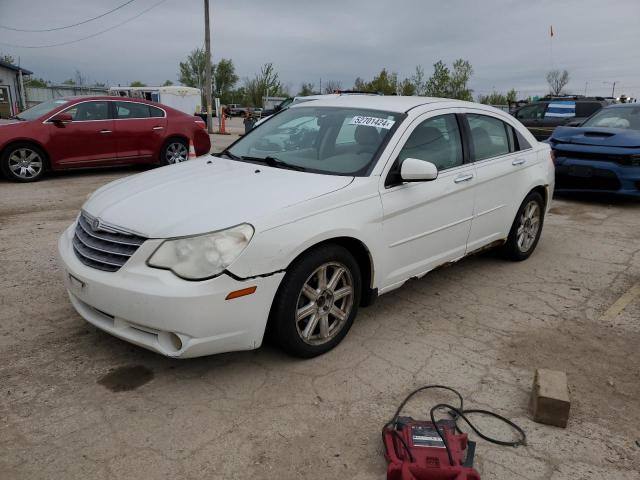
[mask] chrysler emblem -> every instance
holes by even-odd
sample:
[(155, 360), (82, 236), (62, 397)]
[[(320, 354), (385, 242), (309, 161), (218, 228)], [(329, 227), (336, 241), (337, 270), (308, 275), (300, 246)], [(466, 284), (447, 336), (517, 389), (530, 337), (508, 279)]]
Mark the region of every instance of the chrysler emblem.
[(92, 230), (97, 231), (99, 230), (101, 226), (101, 222), (99, 218), (95, 218), (92, 222), (91, 226), (92, 228)]

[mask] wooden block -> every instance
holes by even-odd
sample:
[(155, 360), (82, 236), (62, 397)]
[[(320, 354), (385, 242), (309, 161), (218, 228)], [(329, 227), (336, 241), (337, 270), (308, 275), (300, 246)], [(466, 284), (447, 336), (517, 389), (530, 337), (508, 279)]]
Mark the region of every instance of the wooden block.
[(566, 372), (543, 369), (536, 369), (532, 392), (531, 405), (534, 421), (541, 423), (566, 428), (570, 410), (570, 402)]

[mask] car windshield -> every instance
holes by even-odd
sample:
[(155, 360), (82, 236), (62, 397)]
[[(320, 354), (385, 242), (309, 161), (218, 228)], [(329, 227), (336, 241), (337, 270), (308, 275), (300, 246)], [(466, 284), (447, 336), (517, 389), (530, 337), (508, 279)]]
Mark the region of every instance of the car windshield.
[(374, 110), (333, 107), (316, 107), (310, 106), (291, 108), (275, 116), (269, 121), (251, 131), (226, 151), (228, 156), (238, 160), (263, 162), (275, 166), (328, 174), (343, 175), (367, 176), (378, 151), (397, 126), (403, 114)]
[(20, 113), (15, 117), (21, 120), (28, 120), (28, 121), (36, 119), (69, 102), (63, 99), (54, 99), (39, 104)]
[(606, 108), (593, 115), (580, 126), (587, 127), (621, 128), (625, 129), (640, 130), (640, 106), (625, 106), (623, 107), (616, 107)]

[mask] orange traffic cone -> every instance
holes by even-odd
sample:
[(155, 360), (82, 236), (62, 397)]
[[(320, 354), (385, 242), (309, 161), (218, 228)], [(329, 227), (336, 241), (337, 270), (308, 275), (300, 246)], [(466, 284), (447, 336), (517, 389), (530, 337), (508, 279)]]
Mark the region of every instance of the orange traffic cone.
[(219, 133), (222, 134), (226, 134), (225, 127), (225, 118), (226, 116), (223, 111), (221, 114), (221, 120)]
[(190, 139), (189, 142), (189, 152), (188, 157), (189, 159), (193, 159), (196, 158), (196, 154), (194, 146), (192, 139)]

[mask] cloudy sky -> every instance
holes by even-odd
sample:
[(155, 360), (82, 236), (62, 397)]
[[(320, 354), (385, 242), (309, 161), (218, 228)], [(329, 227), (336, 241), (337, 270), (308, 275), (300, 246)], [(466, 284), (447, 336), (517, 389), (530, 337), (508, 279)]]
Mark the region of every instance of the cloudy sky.
[[(469, 59), (475, 70), (470, 86), (478, 93), (515, 88), (522, 96), (546, 93), (545, 72), (552, 67), (570, 70), (570, 92), (609, 96), (612, 82), (617, 82), (616, 92), (640, 97), (640, 23), (640, 0), (388, 0), (212, 0), (212, 40), (214, 61), (222, 57), (232, 58), (241, 77), (252, 76), (264, 62), (273, 62), (283, 80), (295, 95), (302, 82), (340, 81), (344, 89), (352, 86), (357, 76), (369, 79), (384, 66), (403, 77), (410, 76), (418, 63), (430, 74), (434, 62), (441, 59), (449, 63), (458, 58)], [(177, 82), (178, 64), (192, 49), (204, 45), (203, 0), (136, 0), (113, 13), (78, 27), (41, 33), (19, 32), (0, 27), (0, 53), (11, 54), (38, 76), (58, 83), (73, 76), (76, 69), (91, 80), (116, 85), (138, 80), (155, 85), (167, 79)], [(22, 29), (48, 29), (80, 22), (123, 4), (127, 0), (0, 0), (0, 26)], [(23, 48), (69, 42), (109, 29), (106, 33), (75, 43), (48, 48)], [(111, 28), (147, 10), (144, 14), (119, 27)], [(556, 34), (550, 39), (550, 24)]]

